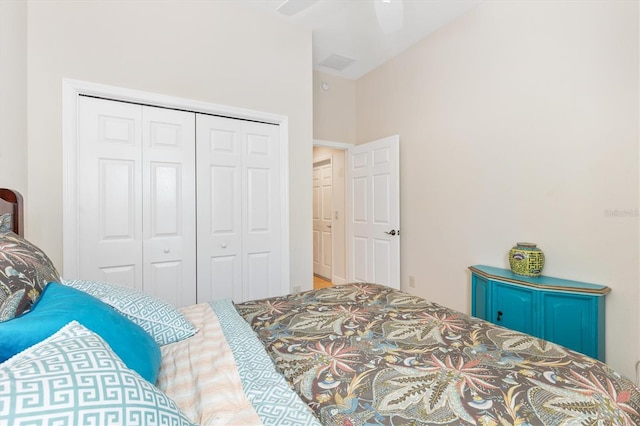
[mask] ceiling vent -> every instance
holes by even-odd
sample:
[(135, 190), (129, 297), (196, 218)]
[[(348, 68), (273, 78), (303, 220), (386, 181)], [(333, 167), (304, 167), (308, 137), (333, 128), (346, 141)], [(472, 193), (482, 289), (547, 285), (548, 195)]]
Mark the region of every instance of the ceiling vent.
[(334, 69), (340, 71), (344, 70), (348, 66), (355, 62), (355, 59), (350, 58), (336, 54), (332, 54), (319, 63), (320, 66)]

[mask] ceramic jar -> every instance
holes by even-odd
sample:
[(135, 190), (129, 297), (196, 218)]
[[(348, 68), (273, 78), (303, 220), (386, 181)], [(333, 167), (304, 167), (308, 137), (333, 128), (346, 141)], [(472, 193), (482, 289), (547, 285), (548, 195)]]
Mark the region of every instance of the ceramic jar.
[(545, 256), (542, 250), (536, 247), (536, 244), (523, 242), (519, 242), (509, 251), (509, 262), (512, 272), (519, 275), (535, 277), (541, 275), (545, 260)]

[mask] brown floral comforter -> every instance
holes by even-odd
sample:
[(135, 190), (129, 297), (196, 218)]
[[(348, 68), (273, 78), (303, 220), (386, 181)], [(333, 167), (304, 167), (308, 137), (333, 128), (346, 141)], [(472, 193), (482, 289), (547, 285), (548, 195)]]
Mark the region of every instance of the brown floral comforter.
[(390, 288), (372, 284), (350, 284), (314, 291), (238, 304), (236, 308), (255, 330), (280, 371), (325, 425), (415, 425), (419, 424), (450, 425), (474, 424), (485, 425), (640, 425), (640, 391), (629, 381), (601, 362), (540, 339), (506, 329)]

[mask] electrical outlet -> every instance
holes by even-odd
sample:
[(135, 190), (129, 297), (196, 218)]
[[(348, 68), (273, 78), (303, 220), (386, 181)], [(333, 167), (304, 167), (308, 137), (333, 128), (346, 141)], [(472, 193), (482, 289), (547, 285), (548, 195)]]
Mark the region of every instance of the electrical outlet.
[(415, 276), (411, 275), (409, 277), (409, 287), (415, 288)]
[(299, 286), (293, 286), (292, 291), (293, 289), (293, 293), (300, 293), (301, 291), (301, 286), (297, 285)]

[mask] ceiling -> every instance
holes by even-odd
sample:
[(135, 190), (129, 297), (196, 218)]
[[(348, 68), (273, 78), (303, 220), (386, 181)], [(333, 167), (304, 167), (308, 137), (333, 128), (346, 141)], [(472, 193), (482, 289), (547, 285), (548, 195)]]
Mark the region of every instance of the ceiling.
[(243, 4), (313, 32), (313, 69), (348, 79), (357, 79), (380, 65), (478, 4), (482, 0), (241, 0)]

